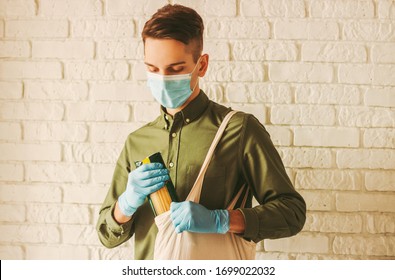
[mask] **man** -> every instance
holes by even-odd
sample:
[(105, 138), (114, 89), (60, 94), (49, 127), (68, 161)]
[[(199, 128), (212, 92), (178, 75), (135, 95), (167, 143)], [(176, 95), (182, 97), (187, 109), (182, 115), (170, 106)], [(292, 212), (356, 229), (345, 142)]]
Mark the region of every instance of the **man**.
[[(167, 5), (157, 11), (145, 25), (142, 33), (148, 84), (155, 99), (161, 104), (160, 115), (157, 119), (132, 133), (128, 137), (116, 165), (111, 186), (101, 209), (97, 227), (99, 237), (104, 246), (111, 248), (119, 245), (135, 235), (135, 259), (152, 259), (157, 228), (154, 222), (154, 216), (146, 197), (163, 186), (163, 182), (171, 178), (175, 186), (176, 192), (181, 202), (172, 204), (171, 208), (174, 227), (177, 232), (187, 231), (206, 233), (237, 233), (246, 239), (258, 242), (266, 238), (281, 238), (297, 234), (304, 225), (306, 208), (304, 200), (295, 190), (287, 175), (279, 155), (274, 147), (266, 130), (253, 115), (239, 112), (232, 117), (217, 147), (204, 179), (200, 205), (184, 201), (196, 179), (200, 168), (219, 126), (230, 109), (211, 101), (199, 87), (199, 78), (203, 78), (208, 68), (209, 58), (208, 54), (202, 54), (203, 44), (203, 23), (201, 17), (192, 9), (179, 5)], [(228, 211), (224, 209), (244, 184), (248, 185), (250, 192), (245, 208)], [(146, 164), (136, 169), (133, 163), (157, 152), (161, 152), (168, 168), (156, 163)], [(251, 208), (253, 194), (260, 205)]]

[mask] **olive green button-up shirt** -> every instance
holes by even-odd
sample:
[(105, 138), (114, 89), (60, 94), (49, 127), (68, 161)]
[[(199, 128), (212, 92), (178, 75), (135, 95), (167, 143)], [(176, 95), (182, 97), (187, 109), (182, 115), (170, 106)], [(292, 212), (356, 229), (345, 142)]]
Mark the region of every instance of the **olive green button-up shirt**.
[[(239, 210), (244, 214), (246, 228), (242, 237), (258, 242), (264, 239), (273, 239), (296, 235), (302, 228), (305, 221), (306, 206), (302, 197), (295, 190), (286, 172), (280, 157), (263, 125), (252, 115), (240, 112), (232, 117), (217, 147), (204, 179), (200, 203), (208, 209), (225, 209), (241, 187), (246, 183), (250, 191), (246, 206)], [(134, 162), (139, 161), (156, 152), (161, 152), (168, 169), (180, 201), (185, 200), (197, 177), (198, 173), (214, 137), (223, 119), (231, 109), (209, 100), (203, 91), (181, 111), (172, 116), (161, 110), (161, 116), (129, 135), (117, 162), (110, 188), (101, 208), (97, 228), (99, 238), (103, 245), (109, 248), (115, 247), (135, 236), (135, 259), (152, 259), (155, 240), (157, 231), (152, 210), (148, 201), (138, 208), (130, 221), (124, 224), (118, 224), (113, 217), (113, 212), (117, 199), (125, 190), (129, 172), (135, 169)], [(260, 205), (252, 208), (252, 194)]]

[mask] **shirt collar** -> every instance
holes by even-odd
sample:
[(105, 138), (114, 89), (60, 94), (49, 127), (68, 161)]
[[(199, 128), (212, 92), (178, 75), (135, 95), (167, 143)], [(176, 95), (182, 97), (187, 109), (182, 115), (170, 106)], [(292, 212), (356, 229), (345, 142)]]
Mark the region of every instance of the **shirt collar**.
[[(201, 90), (200, 91), (197, 97), (190, 102), (184, 109), (174, 115), (174, 118), (178, 118), (181, 117), (183, 121), (184, 124), (188, 124), (192, 122), (196, 119), (201, 116), (201, 115), (208, 106), (209, 102), (209, 100), (206, 94)], [(164, 121), (167, 122), (171, 119), (173, 119), (173, 116), (169, 115), (166, 111), (166, 110), (162, 105), (161, 107), (161, 114), (163, 118)]]

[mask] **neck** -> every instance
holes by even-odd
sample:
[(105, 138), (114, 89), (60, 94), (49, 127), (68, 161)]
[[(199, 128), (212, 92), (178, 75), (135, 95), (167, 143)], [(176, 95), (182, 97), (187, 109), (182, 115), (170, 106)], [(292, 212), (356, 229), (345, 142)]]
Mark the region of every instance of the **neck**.
[(167, 113), (172, 116), (173, 116), (177, 113), (184, 109), (187, 105), (199, 95), (200, 90), (199, 85), (197, 85), (191, 95), (183, 105), (177, 108), (172, 108), (174, 109), (168, 108), (166, 108)]

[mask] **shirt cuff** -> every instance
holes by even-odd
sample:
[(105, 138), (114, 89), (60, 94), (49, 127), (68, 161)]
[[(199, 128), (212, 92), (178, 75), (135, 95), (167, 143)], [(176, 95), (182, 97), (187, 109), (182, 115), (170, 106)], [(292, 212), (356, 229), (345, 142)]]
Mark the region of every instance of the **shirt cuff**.
[(258, 216), (254, 210), (253, 208), (246, 208), (240, 209), (240, 208), (236, 210), (238, 210), (243, 214), (245, 221), (245, 230), (243, 236), (245, 238), (252, 240), (256, 240), (258, 236), (259, 228), (259, 220)]
[(128, 222), (121, 224), (118, 223), (115, 219), (113, 215), (116, 202), (111, 206), (111, 207), (109, 211), (106, 214), (106, 218), (105, 218), (107, 225), (111, 232), (112, 232), (117, 235), (122, 235), (126, 232), (128, 232), (131, 227), (132, 223), (133, 223), (134, 217), (132, 216), (131, 220), (128, 221)]

